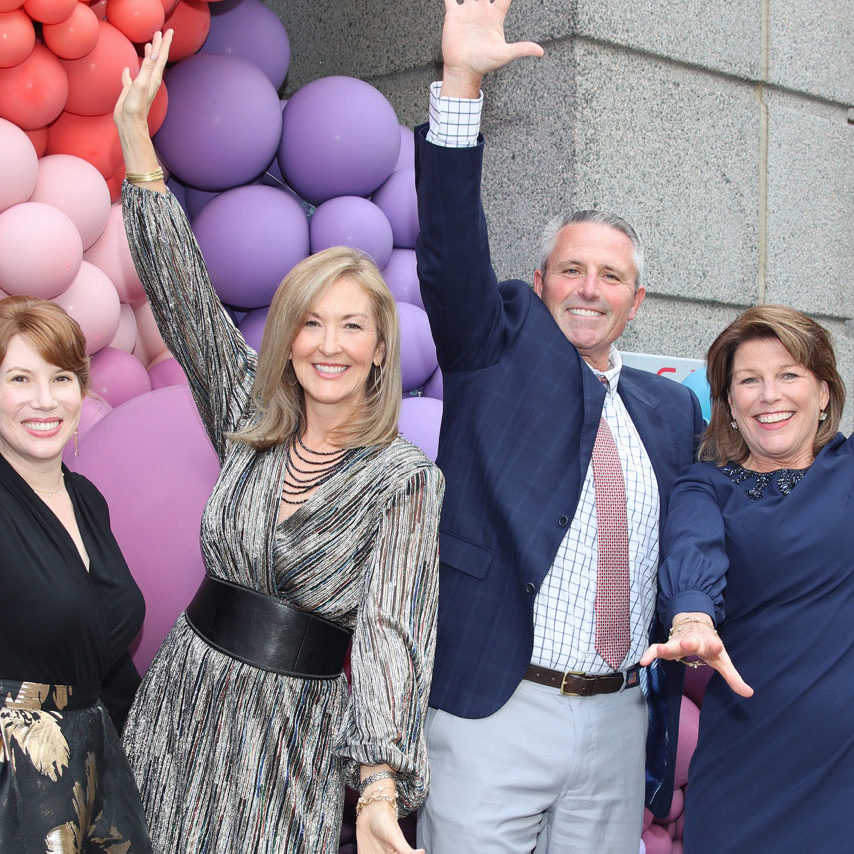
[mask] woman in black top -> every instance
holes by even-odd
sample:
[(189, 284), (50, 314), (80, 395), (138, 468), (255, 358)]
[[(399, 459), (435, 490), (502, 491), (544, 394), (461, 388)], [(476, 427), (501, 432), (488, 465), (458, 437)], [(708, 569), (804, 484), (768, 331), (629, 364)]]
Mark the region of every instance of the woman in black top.
[(121, 724), (139, 679), (127, 651), (142, 622), (145, 605), (110, 529), (108, 510), (101, 493), (87, 480), (62, 466), (62, 449), (75, 432), (88, 382), (89, 362), (81, 329), (62, 309), (49, 302), (14, 295), (0, 301), (0, 625), (0, 852), (120, 852), (126, 854), (151, 851), (138, 794), (107, 709)]

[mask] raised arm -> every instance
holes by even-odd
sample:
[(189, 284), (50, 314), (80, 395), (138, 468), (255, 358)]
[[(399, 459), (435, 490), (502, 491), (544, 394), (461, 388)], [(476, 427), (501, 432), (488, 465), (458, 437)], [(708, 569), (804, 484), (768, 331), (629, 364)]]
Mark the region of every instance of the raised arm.
[(157, 32), (146, 48), (140, 71), (134, 79), (126, 68), (122, 76), (123, 87), (114, 111), (128, 177), (123, 187), (123, 212), (130, 250), (163, 339), (187, 375), (200, 416), (220, 458), (224, 455), (226, 434), (236, 429), (246, 408), (257, 359), (226, 314), (211, 286), (205, 264), (186, 216), (166, 186), (148, 129), (148, 113), (161, 82), (172, 37), (171, 29), (164, 36)]

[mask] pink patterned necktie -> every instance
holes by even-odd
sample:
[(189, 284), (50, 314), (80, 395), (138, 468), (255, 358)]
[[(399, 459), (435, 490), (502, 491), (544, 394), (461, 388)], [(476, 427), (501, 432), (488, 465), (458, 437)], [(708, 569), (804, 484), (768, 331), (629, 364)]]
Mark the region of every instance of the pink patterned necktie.
[(630, 648), (629, 590), (628, 539), (625, 488), (620, 460), (611, 430), (604, 418), (600, 418), (600, 423), (593, 449), (592, 459), (597, 520), (598, 549), (597, 588), (595, 603), (595, 649), (608, 665), (617, 671)]

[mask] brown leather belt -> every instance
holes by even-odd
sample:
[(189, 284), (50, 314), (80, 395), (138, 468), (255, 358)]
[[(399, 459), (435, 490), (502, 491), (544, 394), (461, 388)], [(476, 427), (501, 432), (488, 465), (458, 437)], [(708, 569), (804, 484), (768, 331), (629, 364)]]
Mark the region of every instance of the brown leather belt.
[(625, 671), (607, 675), (588, 675), (573, 671), (557, 671), (530, 664), (524, 675), (524, 679), (559, 689), (562, 695), (587, 697), (599, 694), (615, 693), (624, 688), (630, 688), (639, 685), (640, 665), (635, 665)]

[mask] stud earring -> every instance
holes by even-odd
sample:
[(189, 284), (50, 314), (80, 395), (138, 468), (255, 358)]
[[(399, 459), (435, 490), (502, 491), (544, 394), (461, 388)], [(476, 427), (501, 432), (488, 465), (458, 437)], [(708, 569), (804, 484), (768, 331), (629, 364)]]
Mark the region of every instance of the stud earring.
[(732, 429), (737, 430), (738, 428), (737, 422), (734, 420), (733, 419), (730, 423)]
[(819, 416), (819, 421), (821, 422), (825, 421), (827, 417), (827, 413), (826, 411), (822, 411)]

